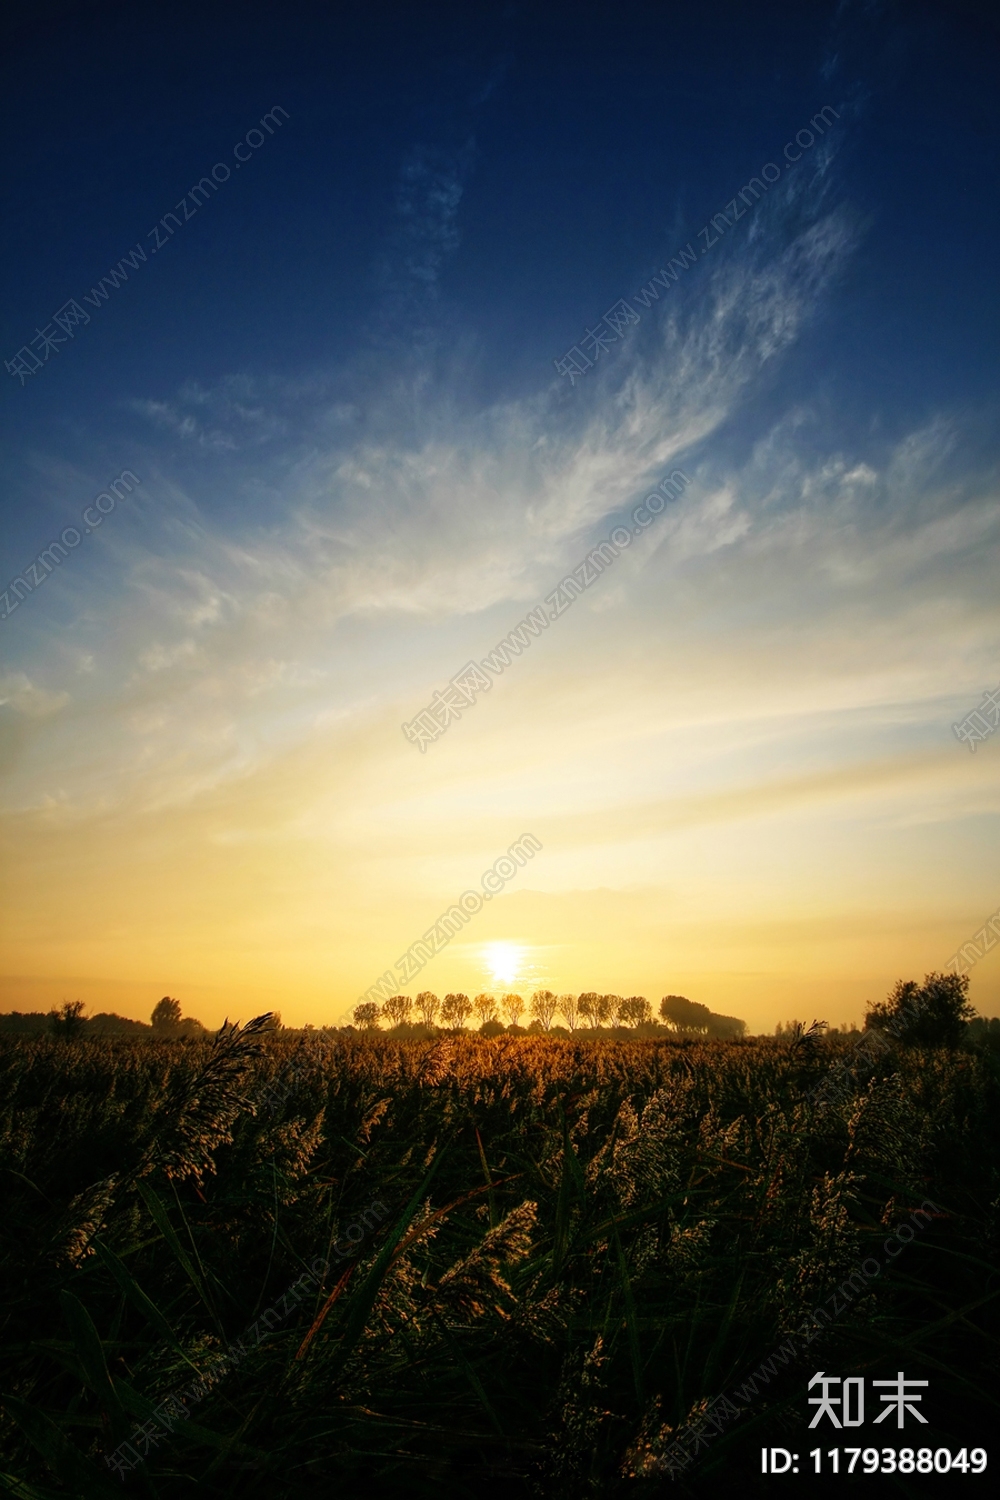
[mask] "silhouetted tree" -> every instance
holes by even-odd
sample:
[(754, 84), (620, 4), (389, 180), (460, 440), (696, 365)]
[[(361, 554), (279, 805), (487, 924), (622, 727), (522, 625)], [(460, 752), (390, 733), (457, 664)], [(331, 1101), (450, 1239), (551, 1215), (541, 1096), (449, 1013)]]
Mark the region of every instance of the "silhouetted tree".
[(679, 995), (669, 995), (662, 998), (659, 1007), (661, 1017), (676, 1030), (691, 1033), (707, 1035), (711, 1013), (707, 1006)]
[(409, 996), (398, 994), (390, 997), (384, 1002), (381, 1012), (382, 1016), (393, 1026), (405, 1024), (409, 1021), (413, 1002)]
[(738, 1018), (718, 1014), (699, 1002), (694, 1002), (683, 996), (669, 995), (662, 998), (660, 1005), (660, 1016), (672, 1027), (683, 1034), (725, 1040), (735, 1039), (745, 1033), (746, 1023)]
[(610, 994), (602, 997), (604, 1008), (604, 1019), (608, 1020), (609, 1024), (613, 1027), (623, 1024), (622, 1013), (623, 1000), (621, 996)]
[(353, 1017), (356, 1025), (363, 1029), (378, 1029), (379, 1017), (379, 1006), (375, 1001), (361, 1003), (354, 1008)]
[(64, 1002), (59, 1010), (50, 1012), (50, 1024), (53, 1035), (68, 1041), (78, 1039), (83, 1033), (85, 1022), (83, 1015), (84, 1003), (78, 1000), (71, 1002)]
[(181, 1020), (181, 1006), (177, 1000), (169, 997), (163, 997), (154, 1007), (151, 1016), (151, 1021), (154, 1033), (163, 1036), (170, 1036), (175, 1035)]
[(446, 994), (441, 1012), (445, 1026), (459, 1029), (463, 1028), (472, 1011), (472, 1006), (467, 995), (461, 992)]
[[(744, 1034), (746, 1029), (746, 1022), (741, 1019), (710, 1012), (708, 1031), (709, 1036), (715, 1039), (726, 1040), (736, 1039)], [(825, 1027), (826, 1023), (820, 1023)]]
[(578, 1003), (579, 1011), (591, 1027), (598, 1027), (601, 1023), (604, 1013), (604, 998), (595, 992), (585, 992), (580, 995)]
[(520, 994), (508, 993), (503, 996), (500, 1003), (502, 1011), (509, 1026), (517, 1025), (524, 1010), (524, 1002)]
[(538, 1021), (544, 1031), (549, 1031), (557, 1008), (557, 999), (553, 992), (546, 990), (540, 990), (533, 994), (530, 1004), (530, 1014), (534, 1020)]
[(575, 1031), (579, 1020), (579, 998), (571, 994), (564, 994), (558, 997), (558, 1009), (565, 1019), (570, 1032)]
[(987, 1018), (975, 1016), (968, 1024), (965, 1040), (973, 1045), (992, 1052), (1000, 1052), (1000, 1018)]
[(473, 1009), (482, 1026), (497, 1019), (497, 1003), (495, 997), (490, 994), (481, 993), (473, 999)]
[(922, 987), (914, 981), (898, 981), (885, 1002), (870, 1006), (865, 1018), (865, 1030), (882, 1030), (904, 1044), (914, 1045), (956, 1047), (963, 1038), (966, 1023), (976, 1014), (968, 1000), (969, 976), (934, 972), (926, 975)]
[(433, 992), (425, 991), (419, 993), (416, 998), (416, 1006), (425, 1025), (430, 1026), (435, 1025), (441, 1004), (439, 999)]
[(619, 1017), (622, 1024), (628, 1025), (634, 1028), (649, 1022), (652, 1018), (652, 1011), (650, 1003), (644, 996), (631, 996), (623, 1001), (620, 1008)]

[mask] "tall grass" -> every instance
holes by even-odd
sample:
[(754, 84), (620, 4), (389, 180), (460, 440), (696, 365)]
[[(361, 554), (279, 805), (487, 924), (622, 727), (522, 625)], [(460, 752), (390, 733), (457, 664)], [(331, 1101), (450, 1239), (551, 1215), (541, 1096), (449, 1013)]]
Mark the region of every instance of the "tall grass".
[[(28, 1497), (137, 1495), (302, 1497), (327, 1487), (353, 1495), (602, 1496), (644, 1488), (635, 1454), (656, 1458), (692, 1412), (749, 1375), (911, 1208), (931, 1197), (943, 1213), (826, 1333), (817, 1366), (846, 1375), (906, 1359), (932, 1368), (939, 1430), (964, 1431), (995, 1416), (997, 1213), (1000, 1171), (997, 1060), (977, 1053), (897, 1051), (844, 1103), (818, 1111), (803, 1096), (835, 1059), (837, 1041), (704, 1043), (453, 1037), (426, 1044), (339, 1034), (329, 1045), (250, 1027), (201, 1043), (17, 1041), (0, 1046), (3, 1318), (0, 1492)], [(685, 1475), (681, 1490), (713, 1492), (725, 1474), (753, 1492), (761, 1442), (806, 1441), (804, 1387), (813, 1369), (789, 1368)], [(166, 1399), (195, 1386), (202, 1392), (123, 1482), (104, 1461)]]

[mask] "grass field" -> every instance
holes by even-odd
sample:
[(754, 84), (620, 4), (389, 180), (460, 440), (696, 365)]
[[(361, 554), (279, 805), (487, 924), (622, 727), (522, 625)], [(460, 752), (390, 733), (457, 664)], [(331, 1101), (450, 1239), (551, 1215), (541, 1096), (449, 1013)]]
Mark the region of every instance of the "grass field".
[(762, 1444), (811, 1447), (805, 1386), (817, 1368), (845, 1375), (902, 1369), (932, 1379), (936, 1439), (956, 1446), (985, 1440), (996, 1419), (1000, 1093), (995, 1056), (975, 1050), (894, 1049), (845, 1095), (822, 1107), (805, 1096), (836, 1064), (846, 1042), (773, 1039), (704, 1043), (445, 1036), (430, 1043), (336, 1033), (255, 1032), (253, 1027), (200, 1042), (23, 1040), (0, 1046), (3, 1269), (2, 1490), (17, 1496), (143, 1494), (261, 1495), (591, 1496), (773, 1489), (759, 1474)]

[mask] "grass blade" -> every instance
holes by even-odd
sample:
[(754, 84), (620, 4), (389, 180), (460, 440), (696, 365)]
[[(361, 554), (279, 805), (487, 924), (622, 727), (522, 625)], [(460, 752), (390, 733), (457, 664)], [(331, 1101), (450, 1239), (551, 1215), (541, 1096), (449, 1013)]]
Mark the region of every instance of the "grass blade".
[(136, 1185), (151, 1215), (198, 1294), (200, 1299), (210, 1314), (217, 1327), (219, 1326), (217, 1316), (200, 1277), (187, 1253), (181, 1243), (169, 1219), (165, 1206), (148, 1184), (140, 1180)]
[(89, 1500), (104, 1500), (118, 1492), (100, 1472), (69, 1440), (53, 1420), (27, 1403), (9, 1395), (3, 1395), (0, 1399), (25, 1435), (59, 1479), (74, 1495)]
[(359, 1339), (394, 1255), (397, 1246), (406, 1233), (413, 1216), (426, 1195), (428, 1189), (448, 1148), (444, 1146), (437, 1151), (428, 1170), (381, 1249), (371, 1269), (352, 1300), (344, 1333), (338, 1351), (338, 1362), (342, 1364)]
[(123, 1293), (136, 1309), (193, 1369), (197, 1368), (185, 1352), (165, 1317), (134, 1279), (128, 1269), (115, 1253), (96, 1238), (92, 1243), (92, 1247), (101, 1261), (118, 1283)]
[(70, 1330), (86, 1383), (100, 1401), (110, 1419), (116, 1442), (125, 1436), (128, 1426), (127, 1419), (112, 1385), (99, 1335), (87, 1309), (74, 1294), (64, 1289), (60, 1294), (60, 1305)]

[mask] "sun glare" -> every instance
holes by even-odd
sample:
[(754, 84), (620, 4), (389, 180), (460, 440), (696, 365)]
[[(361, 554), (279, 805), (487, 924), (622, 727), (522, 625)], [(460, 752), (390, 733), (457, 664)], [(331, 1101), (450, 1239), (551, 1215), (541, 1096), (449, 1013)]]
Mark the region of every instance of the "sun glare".
[(521, 973), (524, 949), (515, 943), (502, 941), (488, 944), (484, 949), (484, 958), (485, 966), (490, 974), (492, 984), (515, 984)]

